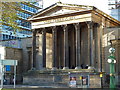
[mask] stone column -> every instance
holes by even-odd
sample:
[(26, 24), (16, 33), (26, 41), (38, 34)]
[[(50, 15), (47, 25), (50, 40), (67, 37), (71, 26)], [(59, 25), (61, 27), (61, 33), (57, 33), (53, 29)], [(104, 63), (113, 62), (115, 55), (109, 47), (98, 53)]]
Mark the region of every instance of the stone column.
[(94, 60), (93, 55), (94, 57), (93, 53), (94, 55), (93, 50), (93, 22), (91, 21), (89, 22), (87, 22), (88, 28), (88, 57), (89, 63), (88, 63), (90, 66), (94, 66)]
[(58, 69), (56, 68), (57, 62), (56, 64), (57, 60), (57, 31), (56, 26), (54, 27), (52, 27), (52, 59), (53, 57), (52, 67), (53, 71), (55, 69)]
[(81, 68), (80, 65), (80, 53), (81, 55), (80, 48), (80, 25), (81, 24), (77, 23), (75, 25), (74, 23), (76, 35), (76, 68), (74, 69), (80, 69)]
[(35, 67), (36, 55), (36, 32), (38, 31), (34, 30), (33, 29), (32, 38), (32, 56), (31, 65), (31, 69), (34, 69)]
[(68, 46), (68, 26), (66, 25), (63, 26), (64, 36), (64, 65), (63, 69), (68, 69), (69, 65), (69, 59)]
[(96, 26), (97, 34), (96, 39), (97, 37), (97, 45), (96, 43), (97, 47), (96, 50), (97, 48), (97, 58), (98, 62), (97, 60), (98, 63), (97, 66), (98, 64), (97, 68), (100, 73), (101, 71), (101, 61), (102, 59), (100, 57), (101, 53), (100, 52), (101, 47), (100, 42), (100, 32), (101, 34), (100, 29), (100, 24), (97, 23)]
[(46, 32), (45, 27), (42, 31), (42, 59), (43, 65), (43, 69), (46, 68)]

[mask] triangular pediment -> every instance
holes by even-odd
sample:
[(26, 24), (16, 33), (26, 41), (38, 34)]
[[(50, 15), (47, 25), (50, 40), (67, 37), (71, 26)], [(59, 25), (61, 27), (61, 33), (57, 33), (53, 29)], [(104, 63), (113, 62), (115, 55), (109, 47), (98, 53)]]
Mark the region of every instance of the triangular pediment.
[(70, 4), (66, 4), (59, 2), (57, 3), (56, 3), (45, 9), (44, 9), (36, 14), (37, 15), (34, 15), (30, 18), (27, 20), (32, 20), (32, 19), (40, 17), (53, 16), (64, 14), (76, 12), (90, 10), (94, 7), (90, 6), (82, 5)]

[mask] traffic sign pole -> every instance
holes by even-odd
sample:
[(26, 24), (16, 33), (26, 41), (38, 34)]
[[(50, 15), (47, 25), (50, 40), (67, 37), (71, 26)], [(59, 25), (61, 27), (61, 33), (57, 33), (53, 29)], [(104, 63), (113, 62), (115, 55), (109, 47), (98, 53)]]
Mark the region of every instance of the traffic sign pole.
[(16, 81), (16, 61), (14, 61), (14, 87), (15, 89)]

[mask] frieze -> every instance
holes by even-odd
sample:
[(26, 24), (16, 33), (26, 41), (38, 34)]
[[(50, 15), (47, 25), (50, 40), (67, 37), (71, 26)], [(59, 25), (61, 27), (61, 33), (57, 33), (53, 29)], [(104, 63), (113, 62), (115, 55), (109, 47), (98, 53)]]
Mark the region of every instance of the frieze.
[(68, 21), (73, 20), (79, 19), (83, 17), (86, 18), (86, 17), (90, 17), (92, 15), (88, 14), (86, 15), (82, 16), (84, 15), (73, 16), (61, 18), (53, 19), (44, 21), (38, 22), (32, 24), (33, 26), (40, 25), (48, 24), (52, 23), (56, 23)]

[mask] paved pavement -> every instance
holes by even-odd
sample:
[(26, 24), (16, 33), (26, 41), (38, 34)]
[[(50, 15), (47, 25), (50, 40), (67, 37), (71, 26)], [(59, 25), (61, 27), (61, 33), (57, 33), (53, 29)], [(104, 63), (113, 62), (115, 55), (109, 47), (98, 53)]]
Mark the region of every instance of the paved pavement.
[[(29, 88), (35, 88), (33, 89), (42, 88), (67, 88), (69, 87), (64, 87), (52, 86), (37, 86), (25, 85), (16, 85), (15, 88), (19, 89), (20, 88), (26, 88), (24, 89)], [(14, 88), (14, 86), (15, 85), (4, 85), (3, 88)]]

